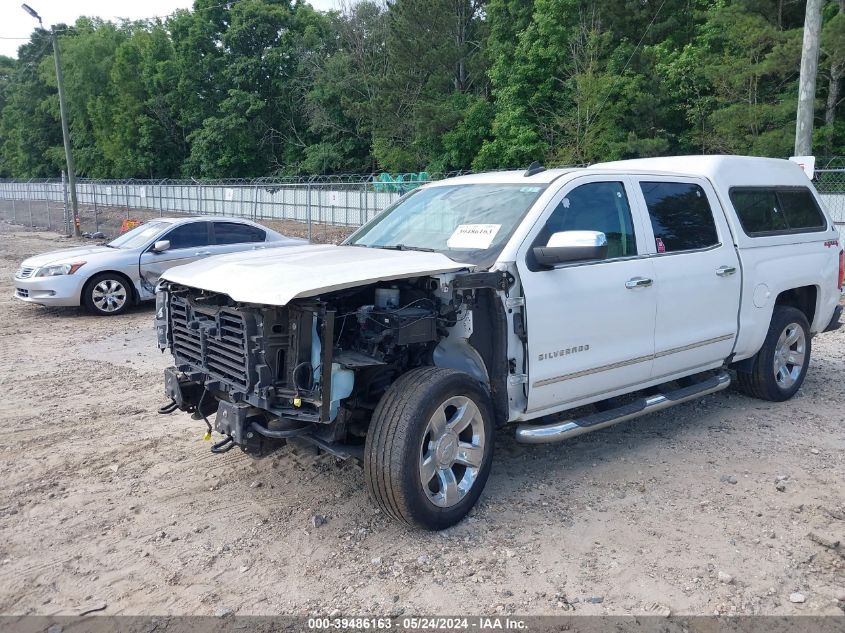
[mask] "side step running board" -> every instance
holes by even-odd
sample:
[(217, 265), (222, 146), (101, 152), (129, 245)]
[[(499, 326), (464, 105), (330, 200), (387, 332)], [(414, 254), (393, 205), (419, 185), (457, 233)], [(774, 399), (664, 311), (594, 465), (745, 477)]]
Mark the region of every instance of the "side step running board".
[(571, 420), (567, 420), (545, 425), (522, 424), (517, 427), (516, 440), (521, 443), (533, 444), (550, 443), (566, 440), (582, 434), (603, 428), (650, 413), (671, 407), (702, 396), (720, 391), (728, 387), (731, 381), (729, 374), (724, 370), (700, 383), (661, 394), (642, 398), (618, 408)]

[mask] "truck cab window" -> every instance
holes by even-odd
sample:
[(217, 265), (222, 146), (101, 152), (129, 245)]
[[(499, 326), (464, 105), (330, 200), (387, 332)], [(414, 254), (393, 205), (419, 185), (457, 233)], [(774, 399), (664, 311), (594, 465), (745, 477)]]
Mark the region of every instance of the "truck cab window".
[(553, 233), (565, 231), (584, 230), (600, 231), (605, 234), (608, 244), (608, 259), (635, 255), (637, 252), (631, 212), (623, 184), (619, 182), (594, 182), (579, 186), (567, 193), (557, 206), (549, 218), (536, 242), (545, 244)]
[(712, 212), (705, 193), (700, 186), (690, 183), (666, 182), (641, 182), (640, 186), (646, 202), (655, 239), (657, 253), (667, 253), (706, 248), (718, 244), (718, 236)]

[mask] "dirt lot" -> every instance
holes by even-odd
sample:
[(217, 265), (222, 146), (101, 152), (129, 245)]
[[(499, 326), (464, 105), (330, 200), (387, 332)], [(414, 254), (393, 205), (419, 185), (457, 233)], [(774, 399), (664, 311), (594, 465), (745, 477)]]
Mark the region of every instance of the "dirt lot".
[[(0, 614), (70, 614), (103, 604), (107, 614), (214, 614), (228, 608), (239, 614), (417, 613), (618, 614), (634, 612), (793, 614), (840, 614), (845, 596), (845, 560), (842, 553), (811, 540), (808, 533), (845, 540), (845, 331), (816, 338), (810, 373), (802, 391), (789, 404), (764, 403), (731, 391), (557, 445), (530, 448), (516, 444), (509, 429), (499, 435), (493, 472), (477, 511), (458, 526), (439, 534), (420, 533), (387, 521), (366, 498), (361, 467), (293, 446), (259, 462), (236, 451), (216, 457), (202, 439), (203, 426), (184, 415), (160, 416), (155, 411), (163, 403), (161, 370), (169, 363), (155, 348), (150, 305), (118, 318), (96, 318), (76, 309), (46, 309), (12, 300), (12, 274), (23, 257), (73, 243), (49, 233), (28, 233), (0, 223), (0, 381), (4, 387), (0, 413), (5, 431), (0, 447)], [(804, 595), (803, 604), (789, 601), (795, 591)], [(314, 515), (323, 515), (328, 522), (315, 528)]]

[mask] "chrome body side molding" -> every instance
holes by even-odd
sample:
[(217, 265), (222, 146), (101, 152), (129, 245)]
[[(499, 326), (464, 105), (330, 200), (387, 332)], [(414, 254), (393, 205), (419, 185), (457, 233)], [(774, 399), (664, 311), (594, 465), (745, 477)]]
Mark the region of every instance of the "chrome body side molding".
[(670, 349), (608, 365), (601, 366), (572, 373), (539, 380), (533, 383), (532, 387), (539, 387), (548, 385), (605, 371), (611, 370), (660, 358), (667, 356), (735, 338), (735, 334), (727, 334), (683, 346)]

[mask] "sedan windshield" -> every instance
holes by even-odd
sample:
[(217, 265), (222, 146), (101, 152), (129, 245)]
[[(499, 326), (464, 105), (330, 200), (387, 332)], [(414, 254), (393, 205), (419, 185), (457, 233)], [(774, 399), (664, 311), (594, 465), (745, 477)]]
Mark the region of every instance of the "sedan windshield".
[(437, 186), (418, 190), (401, 199), (350, 237), (346, 244), (379, 248), (439, 251), (458, 261), (478, 263), (494, 258), (545, 186), (509, 184), (468, 184)]
[(114, 248), (127, 249), (140, 248), (166, 228), (172, 225), (167, 222), (155, 221), (151, 221), (135, 228), (121, 235), (110, 242), (106, 243), (108, 247)]

